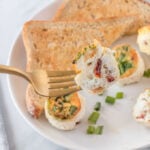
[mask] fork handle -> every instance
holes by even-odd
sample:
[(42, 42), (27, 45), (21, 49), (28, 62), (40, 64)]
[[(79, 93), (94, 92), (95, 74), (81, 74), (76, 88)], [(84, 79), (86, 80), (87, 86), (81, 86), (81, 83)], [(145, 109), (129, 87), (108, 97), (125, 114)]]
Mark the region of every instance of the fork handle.
[(0, 65), (0, 73), (5, 73), (19, 76), (24, 78), (28, 81), (31, 82), (31, 80), (29, 76), (26, 72), (21, 70), (14, 67), (4, 65)]

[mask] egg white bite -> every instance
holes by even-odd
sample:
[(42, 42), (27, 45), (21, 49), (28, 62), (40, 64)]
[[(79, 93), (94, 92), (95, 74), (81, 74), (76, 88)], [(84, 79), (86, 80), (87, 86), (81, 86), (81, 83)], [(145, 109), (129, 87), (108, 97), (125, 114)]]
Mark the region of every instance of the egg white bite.
[(114, 55), (115, 55), (116, 60), (118, 63), (118, 65), (120, 73), (120, 78), (118, 82), (122, 85), (125, 85), (137, 82), (140, 80), (143, 75), (145, 68), (145, 66), (142, 57), (140, 55), (134, 48), (127, 44), (121, 44), (123, 45), (119, 45), (113, 48), (115, 51)]
[(141, 93), (137, 100), (137, 101), (133, 109), (133, 116), (137, 122), (140, 122), (144, 124), (145, 125), (150, 127), (150, 89), (146, 89), (143, 93)]
[(117, 81), (119, 77), (119, 70), (117, 66), (117, 63), (113, 55), (113, 53), (109, 48), (103, 47), (98, 43), (95, 43), (84, 49), (84, 51), (78, 54), (76, 60), (75, 58), (75, 62), (76, 70), (79, 72), (75, 79), (76, 83), (83, 89), (92, 92), (92, 93), (101, 94), (105, 91), (104, 90), (108, 88), (109, 86)]
[(50, 98), (46, 101), (45, 106), (45, 115), (48, 120), (50, 124), (58, 129), (63, 130), (71, 130), (75, 128), (77, 124), (81, 121), (85, 113), (85, 107), (84, 98), (80, 95), (76, 93), (72, 93), (72, 94), (65, 96), (54, 98)]
[(141, 52), (145, 53), (149, 55), (150, 55), (150, 26), (145, 26), (141, 28), (138, 30), (137, 42), (139, 46)]

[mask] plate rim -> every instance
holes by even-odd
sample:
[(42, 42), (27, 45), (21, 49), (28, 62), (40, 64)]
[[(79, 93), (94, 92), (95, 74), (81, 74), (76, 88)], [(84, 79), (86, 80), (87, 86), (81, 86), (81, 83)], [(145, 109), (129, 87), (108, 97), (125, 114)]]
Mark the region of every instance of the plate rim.
[[(15, 107), (21, 116), (29, 126), (41, 136), (55, 144), (59, 146), (62, 146), (64, 148), (73, 149), (77, 149), (79, 148), (83, 150), (87, 150), (82, 147), (77, 146), (73, 145), (72, 147), (65, 144), (59, 140), (59, 141), (55, 139), (54, 139), (50, 136), (49, 136), (44, 133), (32, 123), (31, 123), (29, 119), (27, 118), (26, 117), (21, 110), (17, 105), (14, 94), (12, 91), (12, 89), (11, 80), (9, 75), (7, 75), (7, 79), (6, 77), (9, 92), (10, 94), (10, 96)], [(15, 46), (21, 35), (21, 30), (23, 29), (19, 29), (10, 47), (11, 50), (9, 52), (7, 62), (7, 63), (5, 64), (10, 65), (11, 61), (12, 54)], [(46, 9), (48, 9), (54, 2), (55, 4), (55, 0), (50, 1), (48, 4), (46, 4), (43, 6), (37, 11), (36, 11), (32, 14), (31, 15), (28, 19), (29, 20), (34, 19), (34, 17), (37, 17), (40, 13)], [(140, 147), (136, 147), (136, 149), (143, 148), (147, 146), (148, 145), (141, 145)]]

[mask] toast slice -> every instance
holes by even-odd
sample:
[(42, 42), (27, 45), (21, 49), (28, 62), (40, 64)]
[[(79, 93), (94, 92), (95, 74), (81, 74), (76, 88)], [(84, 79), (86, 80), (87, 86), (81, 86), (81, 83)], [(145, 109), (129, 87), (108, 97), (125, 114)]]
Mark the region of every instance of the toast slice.
[(132, 15), (138, 15), (138, 23), (127, 32), (127, 34), (135, 33), (139, 27), (149, 24), (150, 24), (150, 3), (146, 2), (143, 0), (94, 0), (96, 1), (90, 0), (69, 0), (68, 2), (64, 2), (58, 11), (53, 19), (53, 20), (58, 21), (80, 21), (93, 20), (97, 20), (103, 18), (117, 17), (121, 16)]
[(31, 84), (28, 84), (26, 91), (26, 106), (29, 113), (35, 118), (39, 118), (39, 117), (44, 111), (44, 105), (47, 98), (45, 97), (39, 96), (34, 90)]
[(31, 21), (25, 24), (23, 30), (23, 39), (27, 54), (27, 71), (31, 71), (35, 69), (39, 69), (41, 68), (45, 69), (58, 70), (67, 69), (67, 70), (72, 68), (72, 61), (77, 53), (86, 46), (93, 42), (93, 39), (97, 39), (101, 44), (103, 46), (109, 46), (115, 41), (123, 35), (133, 24), (135, 22), (136, 16), (129, 16), (127, 17), (115, 18), (107, 19), (96, 22), (60, 22), (38, 21)]
[[(27, 22), (24, 26), (22, 36), (23, 34), (23, 39), (26, 50), (27, 56), (27, 71), (32, 71), (36, 69), (59, 70), (69, 70), (73, 68), (72, 62), (78, 52), (83, 48), (90, 44), (94, 40), (92, 39), (96, 39), (104, 46), (109, 46), (115, 41), (123, 35), (133, 24), (135, 20), (136, 16), (130, 16), (128, 17), (114, 18), (98, 21), (100, 22), (61, 22), (39, 21), (33, 21)], [(32, 116), (38, 118), (42, 114), (44, 105), (44, 98), (38, 96), (34, 91), (31, 86), (28, 86), (26, 94), (26, 102), (28, 110)]]

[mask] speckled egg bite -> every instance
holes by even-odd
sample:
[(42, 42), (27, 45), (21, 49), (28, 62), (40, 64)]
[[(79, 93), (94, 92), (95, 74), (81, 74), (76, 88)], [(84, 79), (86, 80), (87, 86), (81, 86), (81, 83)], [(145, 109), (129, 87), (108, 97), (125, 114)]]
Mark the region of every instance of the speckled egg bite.
[(138, 51), (135, 50), (131, 45), (127, 44), (120, 44), (122, 45), (117, 45), (117, 46), (113, 48), (115, 50), (114, 55), (118, 64), (118, 66), (120, 73), (120, 78), (118, 82), (123, 85), (125, 85), (137, 82), (140, 80), (143, 75), (145, 68), (145, 66), (143, 60)]
[(113, 55), (113, 52), (109, 48), (103, 47), (96, 41), (95, 43), (86, 48), (81, 52), (78, 54), (74, 62), (75, 64), (76, 70), (80, 73), (76, 76), (75, 80), (78, 86), (79, 85), (82, 89), (98, 94), (102, 94), (107, 88), (118, 80), (119, 76), (119, 71), (116, 60), (115, 59)]
[(149, 55), (150, 55), (150, 24), (149, 26), (145, 26), (141, 28), (138, 30), (137, 43), (139, 45), (140, 51)]
[(149, 126), (150, 128), (150, 89), (146, 89), (143, 93), (141, 93), (137, 100), (136, 104), (134, 105), (133, 112), (133, 116), (136, 121), (141, 123), (145, 125), (145, 126)]
[(58, 129), (63, 130), (71, 130), (75, 128), (77, 123), (79, 123), (82, 119), (84, 115), (85, 111), (85, 107), (84, 98), (80, 95), (77, 93), (73, 93), (65, 96), (49, 98), (46, 102), (45, 105), (45, 115), (48, 120), (50, 124)]

